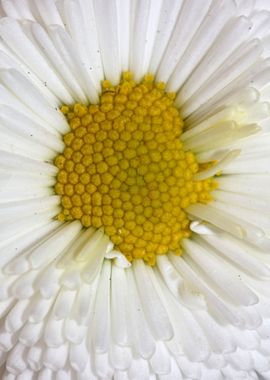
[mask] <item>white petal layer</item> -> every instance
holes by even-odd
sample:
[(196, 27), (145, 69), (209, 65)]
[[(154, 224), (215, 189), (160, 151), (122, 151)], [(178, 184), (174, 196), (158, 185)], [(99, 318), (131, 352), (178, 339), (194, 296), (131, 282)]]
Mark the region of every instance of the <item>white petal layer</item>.
[[(0, 16), (0, 319), (0, 377), (4, 380), (198, 380), (270, 379), (270, 302), (270, 232), (269, 211), (270, 77), (269, 1), (263, 0), (137, 0), (1, 0)], [(53, 193), (56, 170), (52, 163), (54, 156), (64, 148), (61, 137), (69, 128), (58, 107), (63, 103), (84, 102), (97, 102), (102, 80), (106, 77), (116, 84), (124, 70), (132, 70), (137, 81), (148, 71), (167, 83), (167, 90), (177, 92), (176, 105), (181, 108), (186, 128), (182, 138), (186, 148), (194, 150), (200, 163), (216, 160), (216, 165), (198, 174), (198, 179), (214, 175), (218, 184), (211, 204), (191, 206), (188, 210), (191, 220), (192, 238), (183, 242), (184, 253), (182, 257), (171, 255), (158, 257), (155, 269), (138, 260), (131, 267), (112, 244), (102, 230), (83, 230), (77, 221), (63, 225), (54, 219), (59, 211), (59, 199)]]

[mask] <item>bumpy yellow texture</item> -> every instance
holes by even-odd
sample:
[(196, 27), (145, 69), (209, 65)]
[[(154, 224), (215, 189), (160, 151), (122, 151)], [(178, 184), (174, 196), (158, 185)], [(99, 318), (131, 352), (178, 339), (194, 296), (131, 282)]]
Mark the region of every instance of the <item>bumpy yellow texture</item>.
[(190, 235), (188, 218), (184, 210), (187, 206), (198, 202), (205, 203), (210, 200), (210, 192), (215, 186), (213, 180), (196, 181), (192, 178), (199, 169), (194, 153), (183, 151), (183, 145), (180, 139), (183, 126), (183, 122), (178, 110), (174, 105), (175, 94), (164, 92), (164, 83), (155, 83), (151, 75), (146, 76), (140, 84), (133, 82), (131, 73), (125, 73), (119, 85), (113, 86), (107, 81), (103, 81), (103, 88), (99, 104), (89, 106), (77, 104), (60, 108), (70, 124), (70, 131), (63, 138), (65, 145), (64, 152), (56, 157), (55, 164), (59, 170), (54, 191), (61, 196), (62, 212), (57, 216), (60, 221), (80, 220), (84, 227), (103, 227), (117, 249), (123, 253), (129, 261), (136, 259), (142, 259), (150, 265), (155, 265), (156, 255), (166, 254), (171, 251), (181, 255), (181, 240)]

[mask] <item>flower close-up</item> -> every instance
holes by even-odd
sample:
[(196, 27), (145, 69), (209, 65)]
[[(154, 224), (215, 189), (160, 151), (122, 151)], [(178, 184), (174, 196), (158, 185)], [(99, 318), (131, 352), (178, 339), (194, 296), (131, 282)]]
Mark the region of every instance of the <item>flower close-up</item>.
[(270, 380), (270, 0), (0, 0), (0, 380)]

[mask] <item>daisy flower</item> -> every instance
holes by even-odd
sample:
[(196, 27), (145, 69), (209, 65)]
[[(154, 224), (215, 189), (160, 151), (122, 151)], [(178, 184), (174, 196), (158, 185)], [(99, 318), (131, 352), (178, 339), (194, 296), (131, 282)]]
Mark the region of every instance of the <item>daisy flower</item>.
[(260, 0), (1, 0), (0, 15), (0, 337), (0, 375), (2, 380), (201, 380), (270, 379), (270, 307), (269, 206), (270, 80), (270, 2)]

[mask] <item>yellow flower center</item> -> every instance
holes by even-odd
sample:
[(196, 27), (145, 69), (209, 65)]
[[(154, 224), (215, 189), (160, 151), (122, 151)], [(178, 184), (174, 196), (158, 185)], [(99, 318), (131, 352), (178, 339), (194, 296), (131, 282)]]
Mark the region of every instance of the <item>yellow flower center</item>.
[(131, 73), (125, 73), (119, 85), (113, 86), (107, 81), (103, 81), (103, 88), (99, 104), (86, 106), (81, 104), (62, 106), (61, 110), (65, 114), (70, 126), (70, 131), (63, 138), (65, 145), (64, 152), (56, 157), (55, 164), (59, 170), (54, 191), (61, 196), (62, 212), (57, 216), (60, 221), (79, 220), (84, 227), (103, 227), (117, 249), (125, 255), (129, 261), (140, 258), (151, 265), (155, 264), (156, 255), (162, 255), (171, 251), (181, 254), (181, 240), (190, 235), (189, 220), (184, 210), (191, 204), (199, 202), (205, 203), (211, 199), (209, 191), (215, 187), (213, 180), (196, 181), (193, 176), (200, 170), (193, 152), (183, 150), (181, 139), (183, 124), (179, 111), (174, 105), (175, 93), (165, 93), (163, 83), (155, 83), (152, 75), (147, 75), (139, 85), (133, 81)]

